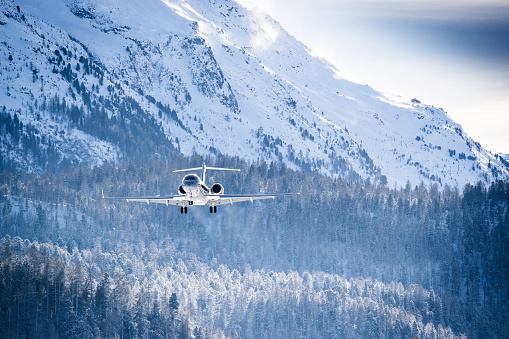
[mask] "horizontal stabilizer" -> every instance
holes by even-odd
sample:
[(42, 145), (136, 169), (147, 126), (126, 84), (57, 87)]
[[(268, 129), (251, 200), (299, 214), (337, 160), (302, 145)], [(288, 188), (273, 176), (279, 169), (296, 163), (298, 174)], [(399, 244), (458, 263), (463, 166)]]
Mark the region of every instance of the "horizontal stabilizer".
[(232, 171), (240, 171), (240, 169), (233, 169), (225, 168), (211, 167), (205, 166), (203, 167), (191, 168), (187, 169), (175, 170), (172, 172), (182, 172), (200, 170), (204, 170), (202, 169), (209, 170), (213, 170)]
[(182, 172), (191, 171), (198, 170), (202, 170), (202, 167), (200, 167), (196, 168), (184, 169), (179, 170), (175, 170), (173, 171), (174, 173), (177, 172)]
[(240, 169), (234, 169), (224, 168), (210, 167), (206, 167), (207, 170), (215, 170), (230, 171), (240, 171)]

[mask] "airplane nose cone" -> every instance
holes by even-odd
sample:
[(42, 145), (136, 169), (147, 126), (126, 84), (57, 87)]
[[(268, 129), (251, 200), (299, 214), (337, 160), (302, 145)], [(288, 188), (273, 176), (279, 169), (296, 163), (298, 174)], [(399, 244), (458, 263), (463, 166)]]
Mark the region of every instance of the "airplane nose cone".
[(189, 175), (185, 176), (183, 180), (183, 186), (188, 187), (195, 187), (199, 186), (200, 182), (199, 176), (192, 174)]

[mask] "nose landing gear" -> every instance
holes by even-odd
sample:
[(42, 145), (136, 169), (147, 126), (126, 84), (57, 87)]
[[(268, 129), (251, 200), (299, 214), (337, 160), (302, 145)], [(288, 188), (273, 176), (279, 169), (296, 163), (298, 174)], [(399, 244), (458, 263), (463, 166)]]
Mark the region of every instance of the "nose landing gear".
[(181, 214), (185, 214), (183, 213), (187, 214), (187, 206), (185, 207), (181, 207)]
[(210, 206), (210, 213), (217, 213), (217, 206)]

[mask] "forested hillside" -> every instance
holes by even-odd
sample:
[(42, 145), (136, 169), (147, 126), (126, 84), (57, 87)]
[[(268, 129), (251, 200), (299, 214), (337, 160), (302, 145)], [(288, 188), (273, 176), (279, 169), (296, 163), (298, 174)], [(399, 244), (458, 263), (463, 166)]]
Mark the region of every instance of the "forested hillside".
[[(208, 264), (198, 261), (194, 255), (178, 252), (167, 252), (163, 249), (147, 248), (139, 256), (131, 254), (129, 246), (110, 252), (102, 252), (100, 246), (82, 252), (75, 248), (70, 252), (56, 245), (32, 243), (16, 238), (4, 238), (0, 248), (2, 259), (0, 266), (2, 313), (0, 332), (3, 338), (16, 337), (44, 338), (49, 337), (82, 338), (104, 337), (139, 338), (225, 338), (252, 338), (260, 336), (271, 338), (330, 338), (355, 337), (384, 338), (407, 337), (418, 333), (424, 338), (454, 338), (452, 331), (441, 324), (442, 305), (439, 296), (415, 285), (406, 290), (398, 283), (385, 284), (369, 279), (348, 279), (322, 272), (278, 273), (268, 270), (251, 270), (248, 265), (243, 273), (212, 261)], [(113, 276), (102, 272), (113, 270)]]
[[(205, 159), (208, 165), (241, 168), (240, 174), (212, 173), (208, 181), (224, 183), (226, 193), (301, 192), (297, 197), (220, 207), (216, 216), (199, 207), (191, 208), (189, 214), (181, 215), (179, 209), (165, 206), (101, 200), (101, 188), (110, 195), (137, 195), (174, 194), (181, 177), (170, 171), (201, 164), (202, 157), (175, 156), (170, 162), (156, 160), (134, 163), (106, 164), (93, 168), (83, 166), (52, 174), (15, 176), (5, 171), (0, 177), (1, 236), (10, 235), (2, 243), (2, 293), (8, 296), (2, 306), (3, 321), (10, 321), (8, 337), (45, 327), (49, 331), (58, 331), (60, 318), (48, 311), (49, 291), (60, 295), (65, 316), (79, 316), (87, 333), (111, 337), (122, 332), (124, 314), (130, 314), (133, 333), (148, 333), (151, 314), (159, 312), (165, 329), (175, 330), (183, 335), (221, 337), (220, 332), (226, 335), (281, 337), (367, 337), (433, 337), (432, 333), (441, 333), (440, 337), (463, 334), (471, 338), (507, 336), (509, 260), (509, 184), (501, 181), (488, 186), (468, 185), (462, 189), (419, 186), (394, 189), (367, 181), (335, 179), (315, 173), (295, 172), (280, 164), (248, 164), (236, 158)], [(109, 327), (103, 327), (97, 300), (107, 284)], [(21, 328), (20, 310), (35, 312), (27, 303), (37, 303), (39, 323), (33, 317)], [(35, 260), (34, 255), (52, 263), (59, 258), (58, 270)], [(179, 304), (178, 312), (172, 312), (169, 301), (174, 292)], [(142, 311), (143, 318), (136, 318), (136, 305), (142, 301)], [(17, 279), (25, 278), (33, 284), (16, 284)], [(22, 288), (33, 288), (33, 294), (24, 294)], [(127, 293), (116, 291), (123, 283)]]

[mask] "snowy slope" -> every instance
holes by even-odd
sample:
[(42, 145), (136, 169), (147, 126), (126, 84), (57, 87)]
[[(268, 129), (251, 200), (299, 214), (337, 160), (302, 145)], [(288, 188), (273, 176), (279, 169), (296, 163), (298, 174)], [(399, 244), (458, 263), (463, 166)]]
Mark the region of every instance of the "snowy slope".
[[(315, 56), (302, 44), (292, 37), (273, 19), (263, 14), (251, 12), (231, 0), (137, 0), (126, 2), (115, 0), (51, 0), (43, 3), (33, 0), (15, 1), (1, 0), (0, 53), (0, 107), (5, 106), (4, 115), (16, 116), (40, 138), (40, 147), (54, 148), (58, 159), (68, 158), (73, 162), (98, 162), (130, 157), (129, 150), (119, 140), (85, 127), (97, 111), (105, 111), (108, 123), (127, 122), (111, 127), (108, 131), (134, 125), (130, 122), (139, 118), (150, 126), (152, 140), (167, 139), (169, 144), (185, 154), (218, 152), (239, 156), (248, 160), (284, 161), (293, 167), (320, 171), (334, 175), (366, 178), (399, 185), (437, 182), (441, 184), (462, 185), (480, 180), (508, 179), (509, 173), (506, 164), (476, 143), (442, 110), (415, 100), (409, 101), (379, 92), (368, 86), (349, 81), (334, 66)], [(27, 170), (41, 170), (44, 166), (23, 153), (17, 153), (13, 134), (2, 133), (0, 145), (3, 156)], [(56, 96), (81, 110), (71, 123), (41, 104)], [(123, 109), (133, 100), (139, 107), (135, 111)]]

